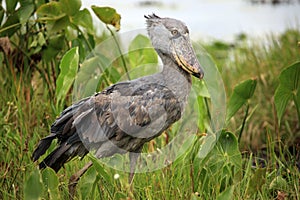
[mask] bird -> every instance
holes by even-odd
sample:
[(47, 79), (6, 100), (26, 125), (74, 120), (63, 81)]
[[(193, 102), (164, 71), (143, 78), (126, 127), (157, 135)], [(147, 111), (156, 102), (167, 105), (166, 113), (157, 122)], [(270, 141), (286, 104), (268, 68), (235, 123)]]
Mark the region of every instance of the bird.
[(133, 177), (136, 162), (142, 150), (144, 144), (159, 136), (174, 123), (180, 119), (184, 111), (192, 83), (192, 75), (198, 79), (203, 79), (204, 75), (204, 71), (197, 58), (189, 37), (189, 31), (185, 23), (177, 19), (165, 17), (160, 17), (155, 14), (145, 15), (148, 35), (155, 50), (162, 61), (163, 65), (163, 69), (157, 73), (136, 79), (116, 83), (93, 95), (85, 98), (64, 109), (51, 126), (50, 134), (40, 140), (32, 155), (33, 161), (37, 161), (42, 155), (44, 155), (54, 139), (58, 140), (56, 148), (39, 163), (39, 168), (43, 169), (50, 166), (56, 173), (69, 161), (76, 156), (83, 157), (92, 150), (98, 159), (115, 155), (129, 153), (130, 163), (130, 175), (129, 180), (131, 181)]

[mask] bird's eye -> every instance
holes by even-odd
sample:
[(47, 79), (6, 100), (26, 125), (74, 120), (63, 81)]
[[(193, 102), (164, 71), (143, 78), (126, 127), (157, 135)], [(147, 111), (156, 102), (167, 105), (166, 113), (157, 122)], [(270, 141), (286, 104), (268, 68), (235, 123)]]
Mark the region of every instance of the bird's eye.
[(178, 31), (176, 30), (172, 30), (171, 33), (173, 36), (177, 35), (178, 33)]

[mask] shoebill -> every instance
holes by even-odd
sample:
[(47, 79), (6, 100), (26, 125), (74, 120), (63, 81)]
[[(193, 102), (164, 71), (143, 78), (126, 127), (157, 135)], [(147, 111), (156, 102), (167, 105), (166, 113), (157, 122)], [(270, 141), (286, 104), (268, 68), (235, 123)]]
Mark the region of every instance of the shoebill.
[[(32, 156), (34, 161), (38, 160), (46, 151), (54, 139), (58, 140), (57, 146), (39, 165), (40, 168), (51, 167), (57, 172), (64, 164), (76, 156), (84, 157), (89, 151), (93, 151), (96, 158), (108, 157), (118, 153), (120, 154), (129, 153), (130, 163), (130, 167), (129, 182), (131, 182), (134, 174), (136, 162), (144, 144), (156, 137), (160, 135), (174, 123), (180, 119), (187, 101), (192, 82), (191, 75), (203, 79), (204, 73), (197, 59), (189, 38), (189, 31), (186, 25), (182, 22), (178, 20), (170, 18), (162, 18), (154, 14), (146, 16), (147, 30), (153, 46), (163, 63), (163, 68), (161, 72), (129, 81), (121, 82), (117, 83), (94, 95), (84, 99), (66, 108), (51, 126), (51, 134), (40, 141)], [(83, 170), (83, 174), (91, 164), (91, 163)]]

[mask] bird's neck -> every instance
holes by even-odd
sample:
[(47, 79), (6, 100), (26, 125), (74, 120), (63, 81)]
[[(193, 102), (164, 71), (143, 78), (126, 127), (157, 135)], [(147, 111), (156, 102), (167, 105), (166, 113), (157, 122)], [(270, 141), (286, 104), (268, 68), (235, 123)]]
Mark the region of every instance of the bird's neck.
[(190, 92), (191, 86), (191, 75), (185, 71), (181, 69), (182, 68), (176, 64), (168, 55), (161, 55), (159, 52), (159, 55), (164, 65), (161, 74), (165, 84), (168, 88), (172, 90), (172, 92), (176, 95), (178, 99), (182, 104), (182, 108), (184, 108), (187, 101), (188, 96)]
[[(169, 57), (171, 56), (162, 53), (158, 51), (158, 54), (161, 59), (163, 63), (163, 69), (162, 74), (166, 76), (176, 80), (177, 77), (175, 76), (174, 71), (175, 69), (177, 73), (178, 72), (179, 72), (178, 76), (183, 76), (187, 81), (190, 85), (192, 83), (191, 76), (189, 73), (184, 70), (175, 62), (174, 63), (173, 59)], [(173, 73), (171, 77), (170, 74), (171, 73), (172, 73), (173, 70)]]

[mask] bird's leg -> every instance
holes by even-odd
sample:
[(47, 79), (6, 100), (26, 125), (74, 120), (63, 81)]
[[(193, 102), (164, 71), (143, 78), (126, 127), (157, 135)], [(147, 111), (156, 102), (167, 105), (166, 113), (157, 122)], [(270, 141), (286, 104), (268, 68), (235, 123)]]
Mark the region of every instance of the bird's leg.
[(130, 188), (130, 192), (133, 197), (133, 180), (135, 172), (135, 168), (137, 163), (137, 161), (140, 155), (140, 151), (138, 152), (131, 152), (129, 153), (130, 165), (130, 171), (128, 179), (129, 186)]
[(94, 164), (91, 161), (89, 162), (81, 169), (70, 177), (69, 182), (68, 188), (69, 190), (69, 195), (70, 199), (74, 199), (74, 197), (76, 189), (77, 184), (82, 175)]
[(128, 182), (131, 186), (132, 183), (135, 171), (136, 164), (139, 157), (140, 156), (140, 152), (136, 153), (137, 152), (131, 152), (129, 153), (130, 165), (130, 171), (128, 181)]

